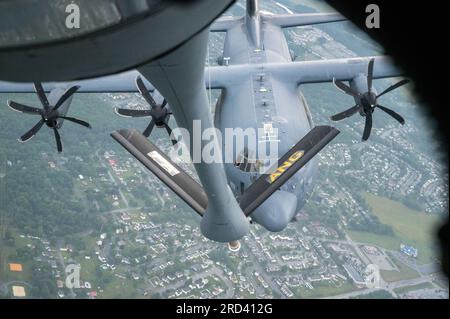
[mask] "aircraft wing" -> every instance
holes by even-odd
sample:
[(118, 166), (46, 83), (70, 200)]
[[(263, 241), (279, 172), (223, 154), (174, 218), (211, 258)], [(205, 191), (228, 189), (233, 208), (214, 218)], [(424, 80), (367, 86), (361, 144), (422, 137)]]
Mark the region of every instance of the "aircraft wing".
[(344, 81), (349, 81), (360, 74), (366, 74), (368, 65), (371, 58), (375, 59), (374, 65), (373, 76), (374, 79), (402, 76), (402, 71), (395, 67), (393, 62), (389, 57), (383, 56), (375, 56), (373, 57), (364, 57), (323, 60), (273, 64), (269, 66), (273, 76), (279, 77), (285, 81), (293, 82), (299, 84), (330, 82), (335, 78)]
[(278, 77), (282, 82), (294, 83), (298, 85), (312, 83), (332, 82), (334, 78), (344, 81), (348, 81), (360, 74), (366, 74), (368, 65), (371, 58), (375, 58), (374, 69), (374, 79), (402, 76), (402, 71), (395, 67), (392, 60), (385, 56), (376, 56), (374, 57), (363, 57), (310, 61), (279, 63), (270, 63), (263, 66), (256, 64), (221, 66), (216, 66), (208, 68), (205, 72), (206, 83), (207, 87), (216, 88), (226, 88), (236, 85), (240, 85), (245, 77), (249, 77), (253, 73), (270, 72), (271, 76)]
[(273, 76), (279, 77), (280, 81), (294, 83), (298, 85), (312, 83), (332, 82), (334, 78), (344, 81), (349, 81), (360, 74), (366, 74), (369, 61), (375, 58), (373, 74), (374, 79), (402, 76), (403, 72), (396, 67), (392, 59), (386, 56), (371, 56), (369, 57), (360, 57), (322, 60), (264, 64), (264, 66), (257, 64), (234, 65), (224, 66), (213, 66), (205, 69), (205, 83), (207, 88), (218, 89), (239, 85), (252, 74), (267, 71)]
[[(256, 64), (221, 66), (214, 66), (205, 69), (205, 87), (214, 89), (225, 88), (240, 84), (247, 77), (252, 73), (270, 71), (272, 76), (279, 77), (281, 81), (285, 81), (298, 84), (296, 85), (311, 83), (331, 82), (334, 78), (345, 81), (349, 81), (359, 74), (365, 74), (367, 70), (367, 66), (371, 58), (375, 58), (374, 69), (374, 78), (383, 78), (401, 76), (402, 74), (401, 70), (397, 69), (390, 58), (383, 56), (375, 56), (377, 57), (351, 58), (295, 62), (265, 64), (263, 69), (261, 65)], [(49, 91), (53, 88), (59, 86), (80, 85), (79, 93), (138, 92), (135, 83), (135, 78), (141, 74), (137, 71), (129, 71), (122, 73), (88, 80), (84, 80), (69, 82), (53, 82), (43, 83), (44, 90)], [(0, 92), (6, 92), (10, 93), (19, 92), (34, 92), (34, 86), (30, 83), (22, 83), (6, 82), (0, 81)], [(145, 83), (150, 90), (154, 87), (143, 77)]]
[(346, 20), (346, 18), (338, 13), (312, 13), (310, 14), (298, 14), (266, 15), (268, 14), (262, 15), (263, 21), (284, 28), (289, 27), (293, 27), (309, 25), (342, 21)]
[[(77, 93), (137, 93), (138, 91), (135, 82), (136, 77), (141, 75), (138, 71), (134, 70), (118, 74), (91, 79), (67, 82), (48, 82), (42, 83), (45, 92), (49, 92), (56, 87), (69, 87), (75, 85), (81, 86)], [(246, 73), (240, 68), (230, 68), (231, 73), (221, 67), (211, 67), (206, 69), (205, 78), (205, 84), (207, 88), (224, 88), (233, 78), (233, 74), (241, 77)], [(0, 93), (31, 93), (36, 92), (32, 83), (24, 83), (0, 81)], [(146, 80), (144, 76), (140, 76), (151, 92), (154, 88), (152, 84)]]
[[(118, 74), (96, 78), (94, 79), (84, 80), (69, 82), (50, 82), (42, 83), (44, 89), (47, 93), (56, 87), (66, 87), (74, 85), (78, 85), (81, 86), (78, 92), (93, 93), (122, 92), (138, 92), (135, 83), (136, 77), (141, 74), (137, 71), (133, 70)], [(34, 87), (32, 83), (21, 83), (0, 81), (0, 92), (9, 93), (24, 93), (35, 92)], [(143, 77), (142, 77), (145, 84), (151, 90), (155, 88)]]

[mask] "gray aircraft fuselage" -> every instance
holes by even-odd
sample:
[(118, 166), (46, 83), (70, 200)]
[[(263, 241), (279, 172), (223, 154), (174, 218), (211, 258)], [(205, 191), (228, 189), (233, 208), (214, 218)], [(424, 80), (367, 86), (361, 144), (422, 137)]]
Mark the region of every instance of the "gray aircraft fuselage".
[[(256, 12), (254, 16), (247, 15), (241, 24), (235, 26), (227, 32), (224, 45), (223, 60), (224, 65), (255, 64), (259, 66), (258, 70), (242, 79), (239, 84), (229, 88), (222, 93), (223, 97), (219, 99), (215, 115), (215, 125), (223, 133), (226, 128), (258, 129), (268, 125), (278, 129), (278, 148), (279, 156), (283, 155), (296, 143), (309, 132), (313, 125), (307, 104), (303, 96), (298, 89), (296, 83), (291, 83), (275, 76), (264, 69), (264, 63), (283, 62), (292, 62), (291, 56), (283, 30), (278, 26), (263, 23)], [(284, 186), (267, 200), (251, 215), (252, 219), (272, 231), (280, 231), (291, 221), (304, 204), (308, 194), (312, 189), (318, 161), (314, 158), (288, 181)], [(225, 167), (230, 186), (236, 196), (240, 196), (242, 191), (251, 185), (259, 174), (258, 172), (245, 172), (232, 163), (227, 163)], [(249, 152), (257, 153), (257, 150), (249, 150)], [(237, 157), (234, 153), (232, 159)]]

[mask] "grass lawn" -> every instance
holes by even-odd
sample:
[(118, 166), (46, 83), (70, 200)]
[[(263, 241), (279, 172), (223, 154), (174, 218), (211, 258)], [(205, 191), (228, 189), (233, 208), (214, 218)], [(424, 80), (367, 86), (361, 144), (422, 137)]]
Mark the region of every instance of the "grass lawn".
[(394, 291), (398, 294), (404, 294), (408, 292), (417, 290), (426, 289), (434, 289), (435, 287), (432, 283), (428, 282), (424, 282), (426, 283), (423, 283), (415, 285), (402, 287), (394, 289)]
[(112, 280), (103, 288), (104, 292), (99, 294), (99, 298), (106, 299), (134, 298), (143, 298), (137, 290), (138, 282), (130, 279), (122, 279), (114, 276)]
[(375, 245), (391, 250), (399, 250), (399, 246), (401, 241), (398, 237), (394, 237), (374, 234), (372, 233), (356, 231), (347, 231), (347, 232), (351, 239), (357, 242), (362, 243), (366, 243)]
[(314, 298), (329, 297), (335, 295), (341, 294), (357, 290), (355, 286), (348, 282), (341, 282), (339, 287), (333, 286), (327, 283), (314, 283), (312, 284), (314, 288), (313, 290), (303, 287), (297, 288), (295, 291), (293, 288), (289, 288), (294, 292), (296, 298)]
[[(5, 247), (1, 248), (4, 249), (3, 254), (5, 259), (0, 261), (1, 266), (0, 269), (0, 282), (17, 281), (23, 281), (27, 282), (31, 276), (30, 262), (20, 262), (16, 260), (16, 258), (10, 256), (15, 256), (15, 249), (10, 247)], [(9, 266), (10, 263), (20, 263), (22, 266), (22, 272), (14, 272), (10, 271)]]
[(86, 281), (93, 283), (97, 282), (96, 281), (96, 268), (99, 263), (95, 256), (92, 256), (90, 260), (86, 260), (83, 256), (78, 262), (80, 263), (81, 270), (80, 268), (80, 276), (81, 280)]
[[(122, 279), (117, 277), (112, 274), (110, 270), (101, 270), (105, 273), (109, 273), (112, 279), (107, 285), (103, 286), (103, 292), (98, 295), (99, 298), (104, 298), (108, 299), (113, 298), (129, 298), (135, 294), (137, 285), (137, 282), (130, 279)], [(101, 285), (98, 281), (96, 269), (100, 264), (95, 255), (91, 260), (87, 260), (83, 258), (79, 260), (81, 267), (80, 276), (83, 281), (89, 281), (92, 285), (92, 290), (97, 290), (96, 286)]]
[[(31, 265), (33, 261), (29, 260), (25, 262), (17, 260), (16, 255), (16, 249), (24, 247), (28, 244), (33, 244), (33, 241), (27, 238), (21, 238), (18, 233), (16, 229), (9, 228), (10, 233), (14, 239), (14, 246), (12, 247), (4, 245), (0, 248), (2, 250), (0, 258), (3, 257), (3, 259), (0, 259), (0, 283), (15, 282), (15, 281), (29, 283), (31, 276)], [(14, 272), (10, 271), (9, 264), (11, 263), (20, 263), (22, 266), (22, 272)], [(26, 295), (30, 295), (30, 290), (29, 286), (25, 286)], [(11, 296), (12, 292), (10, 287), (8, 287), (7, 295)]]
[(432, 282), (434, 283), (434, 284), (441, 289), (448, 290), (449, 288), (448, 282), (443, 281), (439, 280), (436, 280)]
[[(86, 247), (83, 253), (81, 253), (77, 260), (80, 264), (81, 268), (80, 273), (81, 279), (84, 281), (88, 281), (92, 283), (96, 283), (96, 267), (101, 264), (95, 252), (97, 246), (96, 243), (97, 239), (91, 236), (86, 236), (82, 238)], [(91, 259), (85, 259), (85, 256), (89, 256)]]
[(380, 270), (380, 273), (383, 279), (387, 282), (393, 282), (403, 280), (413, 279), (419, 277), (419, 273), (413, 269), (407, 266), (395, 258), (395, 257), (388, 253), (388, 254), (390, 258), (395, 264), (399, 270)]
[(431, 215), (410, 209), (401, 203), (382, 197), (364, 193), (363, 196), (372, 209), (373, 214), (377, 216), (382, 223), (389, 225), (394, 229), (395, 236), (390, 236), (378, 235), (370, 233), (349, 231), (348, 233), (351, 238), (356, 241), (377, 245), (384, 248), (392, 250), (398, 250), (401, 243), (412, 245), (419, 249), (418, 258), (420, 264), (431, 262), (437, 255), (434, 249), (436, 228), (439, 224), (441, 219), (436, 215)]

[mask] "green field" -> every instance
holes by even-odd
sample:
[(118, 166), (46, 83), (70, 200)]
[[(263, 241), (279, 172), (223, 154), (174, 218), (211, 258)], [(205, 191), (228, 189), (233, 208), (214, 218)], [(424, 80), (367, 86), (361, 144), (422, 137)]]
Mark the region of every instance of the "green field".
[(399, 288), (394, 289), (394, 291), (398, 294), (404, 294), (408, 292), (417, 290), (426, 289), (432, 289), (436, 287), (431, 283), (429, 282), (424, 282), (426, 283), (416, 284), (418, 285), (407, 286)]
[[(29, 239), (25, 238), (21, 238), (16, 230), (12, 228), (9, 228), (11, 235), (14, 239), (14, 247), (6, 245), (2, 245), (0, 248), (2, 250), (0, 256), (0, 283), (5, 283), (9, 282), (8, 289), (5, 291), (0, 291), (0, 297), (6, 291), (6, 296), (11, 297), (11, 287), (14, 282), (20, 285), (25, 285), (25, 290), (27, 295), (31, 295), (30, 286), (26, 284), (30, 280), (31, 276), (31, 262), (27, 261), (25, 262), (17, 259), (16, 254), (16, 249), (25, 247), (28, 243), (34, 243)], [(23, 270), (20, 272), (14, 272), (10, 271), (9, 266), (10, 263), (21, 263)]]
[(379, 218), (380, 222), (390, 226), (394, 229), (395, 236), (390, 236), (380, 235), (364, 232), (349, 231), (348, 233), (351, 238), (356, 241), (375, 245), (392, 250), (398, 250), (401, 243), (412, 245), (419, 249), (418, 258), (420, 264), (431, 262), (437, 255), (434, 249), (436, 228), (439, 224), (440, 220), (439, 216), (427, 214), (413, 210), (398, 202), (382, 197), (364, 193), (363, 196), (371, 208), (373, 214)]
[(399, 270), (380, 270), (380, 273), (383, 279), (388, 282), (393, 282), (403, 280), (413, 279), (419, 277), (419, 273), (415, 270), (407, 266), (401, 262), (396, 259), (392, 254), (388, 253), (389, 258), (393, 261)]
[(143, 298), (141, 294), (137, 290), (138, 286), (138, 282), (130, 279), (122, 279), (112, 276), (112, 280), (103, 288), (105, 292), (99, 294), (99, 298), (106, 299), (134, 298)]
[(339, 287), (332, 286), (323, 283), (313, 284), (314, 289), (312, 290), (302, 287), (298, 288), (295, 290), (292, 289), (295, 294), (295, 298), (319, 298), (342, 294), (357, 290), (353, 284), (346, 282), (341, 281)]

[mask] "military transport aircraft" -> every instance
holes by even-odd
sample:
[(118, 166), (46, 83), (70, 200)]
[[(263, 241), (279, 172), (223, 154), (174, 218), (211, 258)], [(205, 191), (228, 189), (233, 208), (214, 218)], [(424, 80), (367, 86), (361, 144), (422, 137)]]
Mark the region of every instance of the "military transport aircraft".
[[(150, 108), (142, 111), (119, 109), (115, 112), (123, 116), (148, 116), (152, 119), (143, 134), (137, 130), (117, 130), (111, 136), (170, 188), (201, 216), (201, 232), (209, 239), (230, 244), (230, 249), (239, 249), (239, 239), (248, 233), (251, 222), (257, 222), (270, 231), (281, 231), (290, 223), (312, 189), (317, 168), (316, 154), (338, 135), (339, 131), (331, 126), (314, 126), (307, 102), (299, 90), (301, 84), (333, 81), (338, 88), (354, 97), (356, 106), (335, 116), (332, 120), (341, 120), (358, 112), (367, 119), (362, 140), (368, 139), (372, 123), (372, 112), (378, 107), (404, 124), (400, 115), (378, 104), (378, 97), (406, 83), (401, 81), (377, 95), (372, 85), (372, 79), (400, 76), (399, 72), (386, 57), (351, 58), (313, 61), (293, 61), (282, 28), (342, 21), (343, 17), (335, 13), (295, 14), (277, 15), (259, 11), (258, 0), (247, 0), (246, 14), (242, 17), (218, 17), (232, 4), (232, 0), (194, 0), (182, 4), (178, 1), (80, 1), (85, 29), (71, 31), (61, 26), (61, 22), (41, 17), (56, 17), (65, 11), (50, 1), (42, 1), (32, 4), (39, 18), (31, 19), (24, 15), (24, 1), (0, 3), (0, 20), (11, 24), (0, 23), (0, 92), (37, 92), (44, 108), (34, 108), (10, 101), (9, 105), (12, 109), (42, 117), (37, 125), (20, 138), (23, 142), (29, 139), (46, 123), (54, 132), (60, 150), (58, 130), (65, 119), (89, 127), (86, 122), (66, 116), (72, 96), (76, 92), (141, 92)], [(233, 162), (194, 162), (200, 185), (147, 138), (155, 126), (164, 128), (172, 135), (167, 121), (171, 114), (179, 127), (193, 133), (195, 120), (200, 121), (202, 129), (217, 127), (221, 133), (228, 128), (254, 129), (263, 128), (263, 134), (253, 146), (246, 144), (240, 149), (226, 147), (221, 156), (234, 158)], [(226, 32), (224, 51), (219, 66), (205, 68), (208, 32)], [(276, 165), (263, 172), (258, 169), (261, 162), (257, 151), (265, 145), (276, 145), (280, 155), (276, 159)], [(207, 89), (222, 89), (213, 120), (208, 102)], [(51, 101), (47, 101), (44, 92), (50, 92)], [(199, 143), (203, 147), (209, 142), (202, 139)], [(189, 151), (194, 151), (191, 141)], [(158, 103), (154, 96), (160, 96)]]

